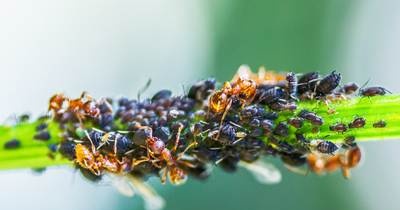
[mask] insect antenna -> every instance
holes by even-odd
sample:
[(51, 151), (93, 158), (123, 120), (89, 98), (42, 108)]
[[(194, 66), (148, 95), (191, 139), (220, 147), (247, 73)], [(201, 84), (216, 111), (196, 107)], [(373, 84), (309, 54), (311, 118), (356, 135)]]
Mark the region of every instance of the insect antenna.
[(146, 86), (144, 86), (141, 88), (139, 90), (137, 96), (139, 102), (140, 100), (140, 98), (143, 93), (148, 89), (151, 84), (152, 81), (151, 78), (149, 78), (145, 85)]

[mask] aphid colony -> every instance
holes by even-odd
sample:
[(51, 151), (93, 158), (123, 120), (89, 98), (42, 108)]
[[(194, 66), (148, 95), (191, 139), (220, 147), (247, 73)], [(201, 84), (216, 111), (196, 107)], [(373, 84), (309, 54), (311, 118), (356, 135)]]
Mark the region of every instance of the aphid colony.
[[(263, 156), (272, 156), (279, 157), (288, 169), (297, 172), (311, 171), (321, 173), (342, 169), (344, 177), (350, 177), (349, 169), (357, 166), (362, 156), (353, 136), (346, 134), (349, 130), (363, 128), (367, 123), (376, 128), (386, 127), (383, 119), (377, 122), (369, 122), (361, 116), (355, 116), (351, 122), (338, 122), (328, 126), (331, 132), (343, 134), (343, 143), (333, 143), (322, 138), (314, 139), (307, 138), (308, 132), (302, 127), (307, 126), (311, 127), (311, 132), (318, 133), (320, 127), (324, 125), (324, 119), (312, 110), (299, 109), (297, 102), (303, 100), (318, 100), (327, 104), (335, 100), (346, 100), (358, 94), (367, 97), (389, 93), (382, 87), (359, 88), (357, 84), (351, 83), (341, 86), (341, 75), (334, 71), (324, 76), (316, 72), (297, 75), (291, 72), (282, 75), (261, 70), (256, 75), (243, 65), (231, 82), (225, 82), (219, 90), (214, 79), (204, 80), (192, 85), (185, 96), (173, 96), (170, 90), (161, 90), (148, 99), (140, 100), (121, 98), (117, 101), (107, 98), (96, 100), (84, 92), (79, 98), (71, 99), (62, 94), (56, 94), (50, 99), (49, 110), (55, 120), (63, 131), (63, 140), (57, 148), (59, 152), (76, 163), (84, 175), (92, 180), (99, 180), (104, 173), (123, 175), (128, 174), (137, 178), (146, 178), (152, 175), (159, 176), (163, 183), (168, 179), (172, 184), (183, 184), (189, 175), (203, 180), (210, 175), (210, 166), (216, 165), (227, 171), (235, 171), (240, 162), (252, 163)], [(44, 125), (39, 125), (34, 139), (43, 140), (51, 138)], [(6, 143), (5, 147), (15, 148), (20, 145), (14, 140)]]

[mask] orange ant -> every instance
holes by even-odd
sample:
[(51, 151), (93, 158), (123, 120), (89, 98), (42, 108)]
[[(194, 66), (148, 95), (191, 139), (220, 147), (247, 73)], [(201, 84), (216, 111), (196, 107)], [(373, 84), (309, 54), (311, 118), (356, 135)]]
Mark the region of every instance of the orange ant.
[(55, 114), (59, 113), (63, 109), (65, 105), (69, 100), (67, 97), (60, 93), (59, 93), (52, 96), (49, 101), (49, 106), (48, 110), (51, 111), (51, 110), (54, 111)]
[(350, 178), (350, 169), (357, 166), (361, 159), (361, 152), (359, 147), (355, 146), (353, 148), (347, 149), (341, 153), (336, 154), (332, 156), (325, 156), (312, 153), (307, 156), (307, 161), (310, 168), (314, 173), (320, 174), (326, 172), (331, 172), (335, 171), (341, 167), (343, 176), (346, 179)]
[(99, 153), (96, 149), (87, 131), (85, 131), (86, 135), (89, 140), (91, 144), (91, 149), (82, 144), (78, 143), (75, 147), (76, 163), (80, 165), (83, 168), (90, 170), (94, 174), (98, 176), (102, 174), (104, 170), (114, 173), (119, 173), (123, 171), (127, 171), (131, 166), (129, 159), (123, 158), (121, 162), (114, 154), (110, 154), (104, 155)]
[[(245, 79), (245, 77), (239, 77), (235, 82), (231, 84), (230, 82), (225, 82), (221, 90), (219, 90), (211, 95), (209, 101), (209, 109), (214, 113), (218, 114), (222, 114), (220, 125), (220, 130), (221, 130), (223, 122), (228, 112), (231, 107), (234, 100), (238, 99), (242, 107), (243, 106), (251, 103), (255, 96), (256, 95), (257, 85), (255, 81), (250, 79)], [(217, 138), (220, 136), (218, 132)]]
[(61, 114), (66, 111), (68, 111), (75, 114), (76, 118), (81, 122), (88, 116), (94, 118), (99, 116), (100, 114), (100, 109), (98, 108), (98, 104), (91, 96), (86, 93), (88, 92), (83, 92), (79, 98), (74, 99), (70, 99), (62, 94), (55, 94), (55, 95), (51, 97), (49, 104), (49, 110), (53, 110), (55, 114)]
[[(153, 136), (147, 137), (145, 141), (146, 143), (146, 147), (148, 156), (142, 159), (133, 162), (133, 166), (137, 165), (143, 162), (150, 161), (157, 167), (159, 168), (163, 167), (162, 164), (156, 164), (160, 162), (166, 163), (165, 164), (164, 172), (161, 178), (162, 183), (165, 183), (167, 176), (172, 184), (178, 185), (182, 184), (186, 181), (187, 177), (187, 173), (178, 166), (178, 161), (180, 161), (186, 151), (196, 144), (196, 142), (191, 143), (183, 152), (179, 154), (175, 157), (173, 155), (176, 151), (179, 143), (179, 139), (180, 133), (183, 129), (183, 125), (178, 128), (177, 136), (173, 146), (172, 150), (168, 149), (165, 144), (162, 140), (158, 138)], [(188, 165), (190, 167), (194, 167), (185, 161), (181, 163)], [(144, 128), (150, 129), (147, 127), (143, 127), (139, 129), (146, 129)]]

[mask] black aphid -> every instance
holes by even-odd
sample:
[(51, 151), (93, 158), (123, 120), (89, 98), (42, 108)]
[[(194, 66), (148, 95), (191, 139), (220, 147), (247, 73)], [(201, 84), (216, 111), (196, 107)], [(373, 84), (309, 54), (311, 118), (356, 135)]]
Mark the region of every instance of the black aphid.
[(154, 103), (154, 101), (163, 100), (170, 98), (172, 96), (172, 92), (169, 90), (163, 89), (165, 90), (161, 90), (156, 93), (155, 93), (151, 99)]
[(331, 74), (330, 74), (325, 77), (320, 81), (319, 82), (316, 88), (316, 92), (317, 96), (324, 96), (333, 92), (333, 91), (340, 83), (341, 79), (341, 75), (340, 73), (336, 73), (336, 71), (332, 71)]
[(346, 132), (348, 128), (347, 127), (345, 124), (341, 123), (337, 123), (333, 125), (328, 126), (330, 127), (328, 128), (332, 131), (340, 132), (341, 133)]
[(274, 130), (274, 134), (280, 136), (284, 137), (288, 136), (289, 132), (289, 130), (288, 126), (286, 122), (280, 122), (276, 127)]
[(355, 93), (358, 89), (359, 88), (358, 84), (354, 83), (355, 82), (351, 82), (346, 84), (341, 88), (340, 88), (338, 92), (341, 93), (345, 93), (343, 94), (349, 95)]
[(323, 120), (322, 117), (318, 116), (316, 113), (305, 110), (302, 110), (298, 115), (298, 116), (311, 122), (311, 124), (318, 126), (320, 126), (323, 124)]
[(45, 130), (43, 130), (38, 132), (34, 135), (34, 139), (41, 141), (46, 141), (50, 140), (51, 136), (49, 132)]
[(286, 76), (286, 80), (288, 83), (288, 87), (287, 85), (289, 100), (297, 100), (297, 94), (298, 82), (296, 74), (292, 72), (288, 72)]
[(373, 127), (376, 128), (382, 128), (386, 127), (387, 124), (385, 120), (380, 120), (378, 121), (374, 123), (373, 122)]
[(340, 148), (335, 144), (332, 142), (324, 140), (320, 140), (317, 144), (316, 148), (318, 151), (318, 152), (326, 154), (332, 154), (337, 150)]
[(216, 84), (216, 80), (213, 78), (209, 78), (209, 79), (201, 81), (197, 83), (190, 88), (188, 93), (188, 97), (197, 101), (200, 102), (204, 101), (215, 89)]
[(366, 119), (362, 117), (357, 117), (350, 123), (349, 123), (348, 127), (351, 128), (360, 128), (364, 127), (366, 123)]
[(298, 129), (302, 127), (304, 123), (304, 119), (299, 117), (293, 117), (288, 119), (288, 124)]
[(376, 87), (369, 87), (360, 89), (359, 94), (363, 96), (370, 97), (380, 95), (384, 95), (388, 93), (392, 93), (386, 89), (382, 87), (378, 87), (378, 86)]
[(300, 95), (303, 94), (308, 91), (313, 92), (315, 91), (315, 89), (317, 82), (319, 79), (319, 73), (317, 72), (309, 72), (311, 73), (307, 73), (301, 76), (298, 81), (298, 92)]
[(3, 148), (6, 149), (16, 149), (21, 147), (21, 143), (20, 140), (16, 139), (12, 139), (4, 143)]

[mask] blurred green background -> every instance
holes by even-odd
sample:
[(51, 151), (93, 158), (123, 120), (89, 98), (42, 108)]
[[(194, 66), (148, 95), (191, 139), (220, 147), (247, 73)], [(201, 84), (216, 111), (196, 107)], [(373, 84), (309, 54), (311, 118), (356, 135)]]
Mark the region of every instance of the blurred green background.
[[(371, 83), (383, 84), (393, 91), (400, 90), (397, 81), (399, 62), (400, 4), (394, 1), (307, 0), (303, 1), (270, 0), (168, 1), (67, 1), (55, 3), (49, 0), (41, 0), (34, 3), (26, 1), (0, 3), (0, 73), (1, 98), (11, 103), (0, 104), (2, 120), (10, 113), (21, 113), (30, 109), (35, 116), (45, 110), (47, 99), (54, 92), (61, 91), (71, 95), (78, 95), (80, 91), (87, 90), (95, 96), (115, 96), (124, 95), (135, 97), (138, 89), (150, 78), (154, 81), (146, 94), (150, 95), (160, 88), (169, 88), (181, 95), (183, 88), (200, 79), (214, 76), (221, 81), (230, 79), (240, 64), (248, 64), (255, 70), (262, 65), (270, 69), (301, 72), (314, 70), (326, 73), (335, 69), (343, 73), (346, 81), (354, 80), (361, 84), (371, 77)], [(400, 205), (395, 199), (400, 195), (398, 176), (400, 172), (396, 154), (400, 145), (395, 141), (362, 144), (364, 151), (363, 164), (353, 171), (353, 179), (346, 180), (338, 173), (320, 177), (313, 175), (303, 176), (291, 173), (281, 167), (279, 161), (269, 159), (281, 168), (284, 180), (278, 185), (261, 185), (244, 169), (230, 175), (217, 169), (206, 182), (189, 179), (187, 184), (178, 187), (162, 186), (156, 179), (150, 182), (167, 201), (166, 209), (254, 209), (399, 209)], [(71, 169), (63, 167), (50, 169), (37, 177), (29, 170), (0, 172), (0, 202), (7, 209), (143, 209), (142, 201), (139, 197), (127, 198), (120, 195), (108, 183), (94, 184), (87, 182)]]

